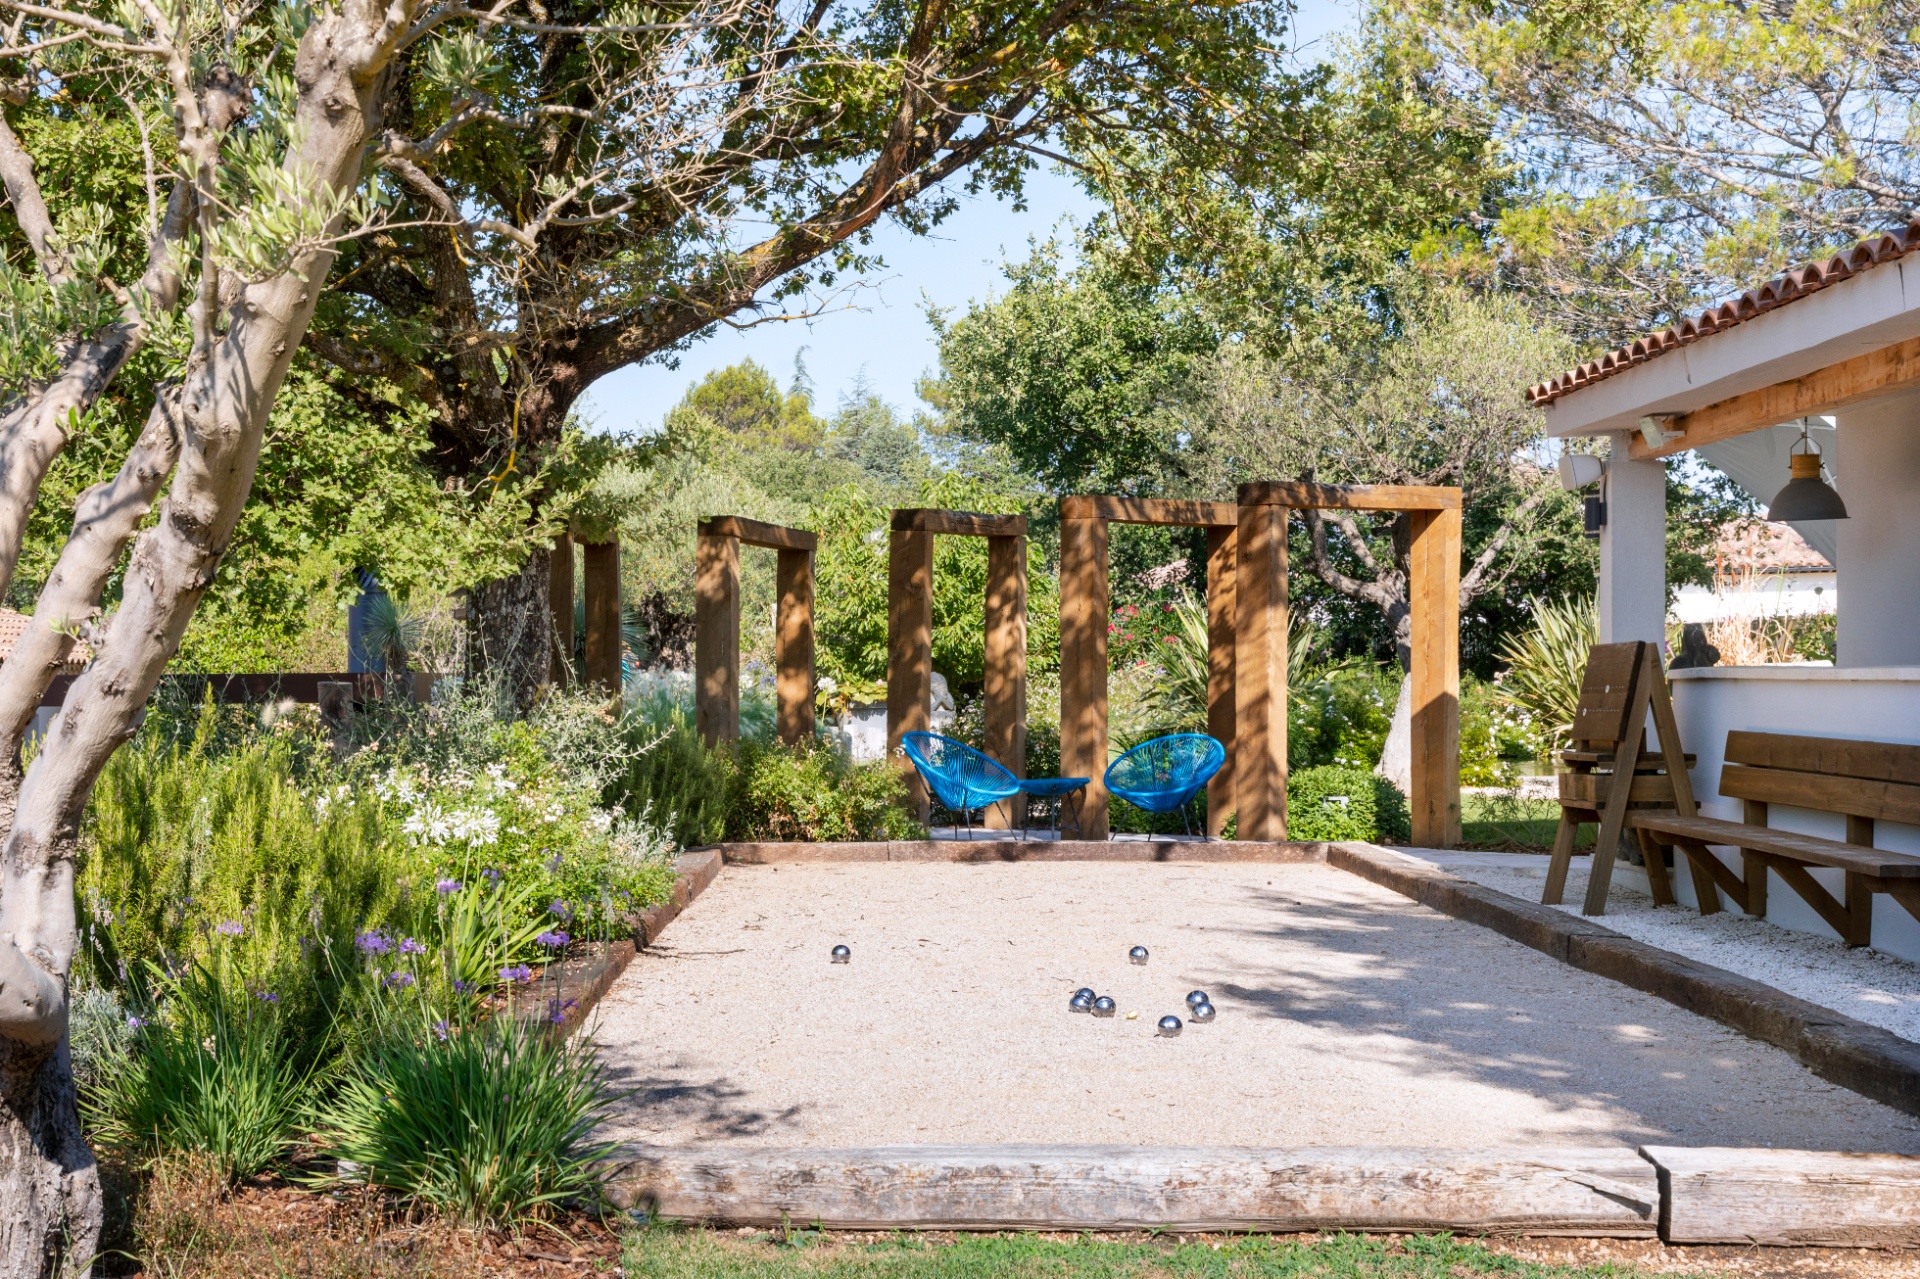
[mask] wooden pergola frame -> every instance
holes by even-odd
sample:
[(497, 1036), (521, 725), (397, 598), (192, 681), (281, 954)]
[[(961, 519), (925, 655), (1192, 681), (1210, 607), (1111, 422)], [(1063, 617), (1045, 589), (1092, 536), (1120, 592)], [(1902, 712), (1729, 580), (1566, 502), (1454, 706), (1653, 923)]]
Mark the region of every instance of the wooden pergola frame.
[(1239, 508), (1229, 503), (1074, 495), (1061, 500), (1061, 775), (1090, 777), (1080, 816), (1084, 839), (1106, 839), (1109, 833), (1107, 792), (1104, 783), (1108, 752), (1108, 634), (1111, 611), (1109, 572), (1109, 526), (1113, 523), (1206, 528), (1208, 537), (1207, 584), (1209, 652), (1207, 702), (1208, 732), (1226, 745), (1227, 762), (1208, 785), (1207, 834), (1219, 836), (1233, 807), (1235, 740), (1235, 563)]
[(813, 559), (818, 540), (814, 532), (723, 515), (702, 521), (697, 526), (695, 680), (696, 729), (708, 744), (737, 739), (739, 732), (739, 549), (742, 544), (776, 550), (778, 601), (775, 624), (777, 727), (781, 740), (794, 744), (809, 740), (814, 732), (814, 625)]
[(1239, 486), (1236, 582), (1236, 794), (1239, 840), (1286, 839), (1288, 621), (1288, 516), (1296, 509), (1406, 512), (1410, 517), (1409, 601), (1412, 625), (1412, 838), (1416, 846), (1445, 848), (1460, 839), (1459, 748), (1458, 600), (1462, 519), (1461, 490), (1452, 487), (1338, 486), (1299, 482), (1257, 482)]
[[(1027, 568), (1027, 528), (1025, 516), (904, 507), (892, 513), (889, 545), (887, 727), (889, 755), (896, 754), (906, 731), (928, 731), (931, 721), (931, 662), (933, 538), (939, 535), (984, 537), (988, 543), (988, 575), (984, 601), (985, 647), (984, 734), (986, 752), (1018, 776), (1024, 777), (1026, 709)], [(928, 795), (916, 772), (908, 771), (917, 815), (923, 823), (931, 815)], [(988, 813), (988, 824), (999, 828), (1005, 820), (996, 807)]]

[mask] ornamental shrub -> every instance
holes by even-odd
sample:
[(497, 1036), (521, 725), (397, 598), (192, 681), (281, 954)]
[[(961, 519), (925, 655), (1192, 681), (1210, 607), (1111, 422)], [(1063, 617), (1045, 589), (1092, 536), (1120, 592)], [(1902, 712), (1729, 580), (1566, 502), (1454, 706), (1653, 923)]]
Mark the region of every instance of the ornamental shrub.
[(1287, 821), (1289, 838), (1299, 841), (1405, 843), (1411, 838), (1409, 804), (1395, 784), (1363, 768), (1339, 766), (1319, 766), (1295, 772), (1288, 778)]
[(817, 841), (828, 842), (924, 838), (924, 832), (906, 811), (907, 791), (903, 775), (889, 760), (856, 766), (834, 748), (820, 743), (798, 746), (743, 740), (735, 745), (730, 762), (725, 838), (736, 841)]

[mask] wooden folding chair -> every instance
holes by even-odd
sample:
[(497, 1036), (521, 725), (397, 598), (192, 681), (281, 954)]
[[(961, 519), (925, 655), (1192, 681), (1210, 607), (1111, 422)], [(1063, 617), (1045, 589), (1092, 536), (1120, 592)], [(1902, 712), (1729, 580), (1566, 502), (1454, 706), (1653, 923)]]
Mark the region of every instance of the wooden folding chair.
[[(1694, 759), (1684, 755), (1657, 647), (1643, 641), (1596, 645), (1591, 648), (1572, 727), (1573, 746), (1558, 757), (1570, 770), (1559, 774), (1560, 817), (1542, 903), (1555, 906), (1562, 901), (1578, 826), (1585, 821), (1600, 827), (1582, 913), (1589, 916), (1603, 915), (1617, 847), (1630, 806), (1669, 808), (1688, 818), (1698, 814), (1687, 772)], [(1639, 835), (1655, 904), (1674, 902), (1663, 850), (1643, 831)], [(1648, 753), (1644, 744), (1646, 716), (1651, 707), (1662, 750)]]

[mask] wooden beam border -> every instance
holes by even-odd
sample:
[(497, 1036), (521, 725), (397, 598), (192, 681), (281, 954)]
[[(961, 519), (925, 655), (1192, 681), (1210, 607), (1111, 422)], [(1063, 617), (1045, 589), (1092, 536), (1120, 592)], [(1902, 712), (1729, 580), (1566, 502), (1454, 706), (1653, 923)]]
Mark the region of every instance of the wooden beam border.
[(814, 697), (815, 666), (813, 564), (818, 535), (812, 532), (733, 516), (716, 516), (697, 522), (695, 614), (695, 719), (698, 732), (709, 745), (739, 738), (739, 548), (743, 544), (777, 551), (777, 603), (775, 619), (776, 723), (780, 739), (793, 745), (812, 739), (815, 730)]

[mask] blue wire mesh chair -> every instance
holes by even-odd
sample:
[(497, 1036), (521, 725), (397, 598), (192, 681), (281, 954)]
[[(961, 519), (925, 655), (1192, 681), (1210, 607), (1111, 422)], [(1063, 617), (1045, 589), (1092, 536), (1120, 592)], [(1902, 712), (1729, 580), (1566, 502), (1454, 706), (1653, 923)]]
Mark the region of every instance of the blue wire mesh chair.
[(1104, 781), (1109, 792), (1148, 812), (1153, 813), (1181, 812), (1184, 828), (1192, 834), (1186, 805), (1202, 790), (1226, 761), (1223, 743), (1205, 734), (1175, 734), (1152, 739), (1133, 748), (1109, 765)]
[(973, 831), (972, 810), (986, 808), (1020, 793), (1020, 782), (1008, 769), (989, 756), (957, 740), (937, 734), (915, 731), (902, 734), (902, 747), (942, 808), (962, 816), (970, 839)]

